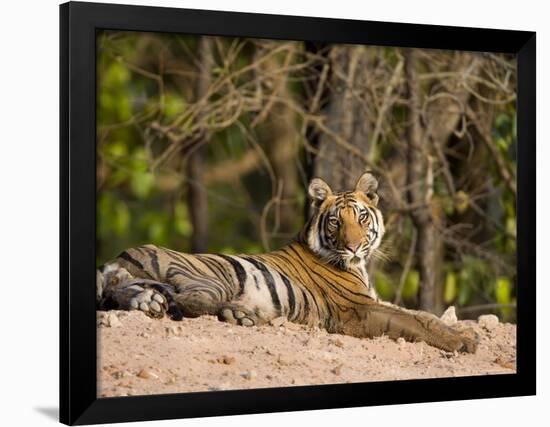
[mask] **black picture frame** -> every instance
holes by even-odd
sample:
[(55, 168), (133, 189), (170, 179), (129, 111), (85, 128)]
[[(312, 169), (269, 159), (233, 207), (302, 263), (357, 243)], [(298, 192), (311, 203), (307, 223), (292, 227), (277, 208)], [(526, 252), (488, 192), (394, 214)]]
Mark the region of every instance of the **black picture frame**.
[[(532, 395), (536, 393), (535, 326), (535, 214), (535, 123), (536, 87), (535, 78), (536, 36), (534, 32), (408, 24), (166, 8), (156, 7), (70, 2), (60, 5), (60, 322), (60, 422), (68, 424), (83, 424), (133, 421), (361, 406)], [(517, 339), (517, 373), (502, 375), (279, 388), (106, 398), (96, 397), (96, 315), (95, 298), (96, 180), (95, 159), (96, 31), (102, 29), (162, 32), (297, 40), (493, 52), (517, 53), (518, 81), (518, 159), (517, 240), (518, 244)]]

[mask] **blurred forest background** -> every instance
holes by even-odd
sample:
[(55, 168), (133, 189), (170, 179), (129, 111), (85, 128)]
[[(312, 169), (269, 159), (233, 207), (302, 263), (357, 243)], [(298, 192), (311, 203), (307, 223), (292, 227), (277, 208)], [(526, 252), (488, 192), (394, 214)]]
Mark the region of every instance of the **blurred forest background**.
[(149, 242), (187, 252), (259, 253), (281, 247), (299, 231), (308, 215), (307, 182), (318, 175), (336, 189), (351, 189), (362, 172), (369, 168), (379, 178), (381, 203), (387, 230), (382, 256), (371, 262), (370, 271), (382, 299), (439, 313), (452, 304), (463, 319), (492, 311), (506, 320), (515, 321), (516, 237), (516, 58), (507, 55), (463, 52), (147, 33), (105, 31), (97, 35), (97, 264), (101, 264), (128, 247)]

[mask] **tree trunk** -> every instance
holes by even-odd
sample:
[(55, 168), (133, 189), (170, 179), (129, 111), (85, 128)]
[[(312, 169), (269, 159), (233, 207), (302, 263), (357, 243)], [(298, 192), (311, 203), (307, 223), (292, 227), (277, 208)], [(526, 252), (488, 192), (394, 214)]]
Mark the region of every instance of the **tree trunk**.
[[(298, 205), (296, 199), (298, 184), (298, 177), (296, 160), (297, 143), (299, 136), (296, 124), (296, 115), (285, 102), (275, 101), (257, 118), (260, 122), (258, 130), (262, 141), (267, 145), (267, 155), (272, 166), (275, 180), (273, 187), (280, 197), (279, 202), (274, 205), (276, 222), (274, 232), (283, 235), (282, 242), (287, 241), (296, 231)], [(277, 72), (280, 68), (285, 68), (291, 65), (294, 55), (294, 46), (292, 43), (283, 58), (276, 57), (264, 62), (261, 71), (273, 74), (270, 80), (271, 92), (266, 94), (268, 105), (271, 96), (282, 100), (291, 98), (288, 86), (288, 72)], [(267, 43), (263, 49), (272, 49), (278, 46), (278, 43)]]
[(417, 263), (420, 276), (420, 291), (419, 305), (420, 309), (432, 312), (436, 310), (436, 288), (439, 276), (438, 271), (439, 267), (438, 256), (441, 246), (439, 234), (434, 225), (432, 216), (431, 207), (433, 191), (433, 164), (425, 131), (421, 121), (421, 91), (417, 73), (417, 61), (415, 49), (406, 50), (406, 73), (409, 107), (409, 125), (407, 131), (407, 196), (409, 203), (414, 207), (411, 211), (411, 218), (418, 234), (416, 249)]
[[(368, 122), (366, 115), (364, 89), (366, 85), (367, 59), (366, 47), (361, 46), (336, 46), (331, 49), (328, 58), (330, 69), (330, 98), (328, 102), (325, 122), (330, 130), (357, 148), (367, 155), (370, 147), (368, 136)], [(353, 188), (358, 178), (366, 169), (365, 160), (352, 153), (340, 144), (330, 135), (325, 132), (320, 135), (318, 145), (318, 152), (315, 159), (313, 176), (322, 178), (335, 190), (348, 190)]]
[[(191, 246), (191, 252), (198, 253), (208, 251), (208, 204), (206, 188), (203, 176), (204, 166), (204, 152), (200, 145), (206, 145), (198, 141), (199, 146), (189, 156), (187, 160), (186, 173), (188, 182), (187, 193), (187, 202), (192, 225)], [(207, 92), (211, 82), (211, 72), (213, 64), (212, 49), (211, 45), (213, 41), (208, 37), (201, 37), (199, 47), (199, 53), (201, 60), (201, 69), (197, 80), (195, 98), (198, 103)], [(210, 134), (205, 130), (203, 134), (203, 139), (208, 139)]]
[[(413, 48), (405, 52), (406, 62), (406, 76), (409, 106), (409, 124), (407, 132), (407, 172), (408, 200), (412, 207), (410, 215), (418, 233), (417, 248), (417, 262), (420, 275), (420, 309), (440, 313), (443, 308), (442, 294), (443, 290), (441, 268), (444, 257), (444, 247), (440, 231), (444, 226), (444, 217), (437, 199), (433, 197), (434, 191), (434, 170), (440, 168), (450, 196), (455, 197), (455, 184), (449, 170), (449, 166), (444, 150), (465, 112), (464, 108), (470, 96), (468, 91), (446, 86), (459, 83), (453, 81), (442, 84), (443, 88), (453, 93), (453, 97), (442, 96), (438, 97), (433, 96), (430, 103), (423, 105), (422, 92), (417, 74), (418, 66), (417, 52)], [(476, 57), (466, 53), (456, 53), (451, 61), (450, 69), (463, 74), (475, 72), (478, 66)], [(421, 114), (424, 107), (426, 115)]]

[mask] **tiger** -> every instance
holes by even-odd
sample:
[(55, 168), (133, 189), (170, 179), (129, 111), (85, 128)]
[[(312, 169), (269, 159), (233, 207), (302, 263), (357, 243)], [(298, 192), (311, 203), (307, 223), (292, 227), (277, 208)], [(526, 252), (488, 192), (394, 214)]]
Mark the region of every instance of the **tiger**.
[(378, 206), (378, 180), (367, 171), (358, 180), (353, 191), (335, 191), (321, 178), (312, 178), (307, 189), (311, 203), (311, 214), (303, 228), (287, 245), (277, 250), (257, 255), (188, 254), (150, 244), (127, 249), (97, 270), (96, 292), (98, 309), (139, 310), (154, 318), (168, 316), (174, 320), (205, 315), (217, 316), (219, 320), (242, 326), (262, 326), (282, 316), (291, 322), (324, 329), (331, 333), (343, 334), (361, 338), (371, 338), (384, 335), (394, 339), (403, 338), (408, 341), (421, 341), (446, 351), (476, 352), (478, 338), (471, 330), (458, 330), (446, 325), (436, 315), (423, 311), (411, 310), (380, 300), (367, 273), (368, 261), (379, 248), (385, 232), (383, 216)]

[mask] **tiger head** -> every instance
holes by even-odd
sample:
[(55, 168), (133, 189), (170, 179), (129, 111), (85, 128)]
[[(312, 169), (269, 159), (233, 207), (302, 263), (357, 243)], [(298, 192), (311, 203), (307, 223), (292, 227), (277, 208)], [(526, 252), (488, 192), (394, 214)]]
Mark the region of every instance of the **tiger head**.
[(305, 228), (303, 237), (310, 249), (319, 256), (328, 262), (345, 270), (364, 269), (366, 262), (380, 245), (385, 230), (382, 214), (377, 207), (378, 199), (376, 192), (378, 185), (378, 181), (371, 173), (367, 172), (360, 177), (353, 191), (333, 192), (329, 185), (320, 178), (314, 178), (310, 183), (308, 190), (312, 203), (313, 214)]

